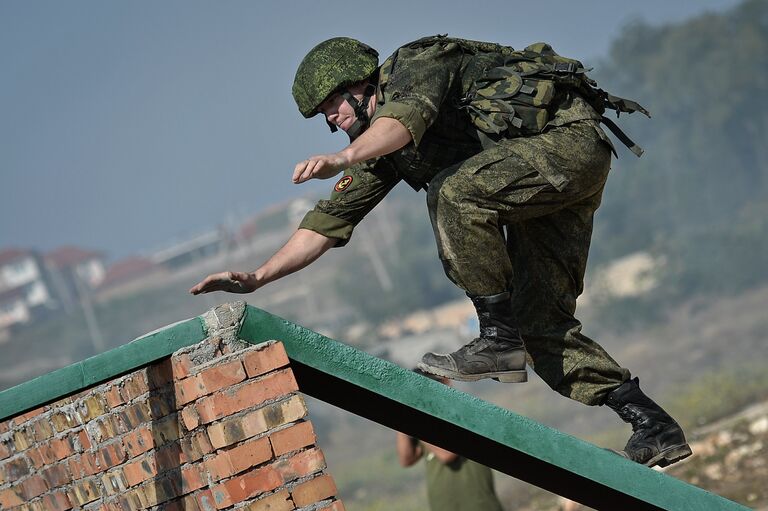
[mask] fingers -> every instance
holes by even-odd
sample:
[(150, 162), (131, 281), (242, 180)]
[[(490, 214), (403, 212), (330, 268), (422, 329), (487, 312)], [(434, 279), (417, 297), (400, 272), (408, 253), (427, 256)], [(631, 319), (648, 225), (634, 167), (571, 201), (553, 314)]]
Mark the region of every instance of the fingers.
[(194, 295), (209, 293), (213, 291), (226, 290), (232, 281), (232, 272), (221, 272), (223, 273), (212, 274), (208, 276), (202, 281), (191, 288), (189, 292)]
[(309, 162), (309, 160), (305, 160), (298, 163), (295, 167), (292, 177), (292, 181), (297, 184), (301, 182), (299, 179)]
[(326, 165), (326, 160), (322, 157), (313, 157), (309, 159), (299, 163), (295, 167), (292, 179), (295, 184), (301, 183), (318, 176), (321, 171)]

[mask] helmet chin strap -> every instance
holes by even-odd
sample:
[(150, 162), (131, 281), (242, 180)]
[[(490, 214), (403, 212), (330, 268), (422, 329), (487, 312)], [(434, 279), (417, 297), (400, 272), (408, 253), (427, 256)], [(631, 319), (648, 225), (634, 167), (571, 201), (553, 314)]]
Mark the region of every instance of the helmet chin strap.
[[(376, 86), (370, 82), (365, 89), (362, 101), (358, 101), (346, 88), (341, 91), (341, 96), (344, 98), (354, 111), (356, 118), (354, 122), (346, 132), (352, 141), (356, 138), (368, 127), (370, 120), (368, 113), (368, 105), (371, 98), (376, 94)], [(330, 123), (332, 133), (336, 131), (336, 127)]]

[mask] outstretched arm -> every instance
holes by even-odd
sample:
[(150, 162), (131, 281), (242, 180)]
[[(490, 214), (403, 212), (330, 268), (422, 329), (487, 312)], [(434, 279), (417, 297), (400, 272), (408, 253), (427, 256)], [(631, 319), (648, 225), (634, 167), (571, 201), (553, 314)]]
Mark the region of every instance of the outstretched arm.
[(234, 293), (250, 293), (268, 283), (304, 268), (313, 262), (339, 241), (334, 238), (330, 238), (316, 232), (306, 229), (298, 229), (289, 239), (284, 246), (280, 249), (265, 263), (253, 272), (223, 272), (210, 275), (189, 290), (191, 294), (196, 295), (216, 291), (224, 291)]
[(338, 153), (314, 156), (297, 164), (293, 174), (293, 182), (298, 184), (313, 178), (320, 179), (327, 179), (333, 177), (346, 168), (357, 163), (389, 154), (405, 146), (412, 141), (411, 133), (404, 125), (394, 118), (379, 118), (353, 142), (344, 149)]

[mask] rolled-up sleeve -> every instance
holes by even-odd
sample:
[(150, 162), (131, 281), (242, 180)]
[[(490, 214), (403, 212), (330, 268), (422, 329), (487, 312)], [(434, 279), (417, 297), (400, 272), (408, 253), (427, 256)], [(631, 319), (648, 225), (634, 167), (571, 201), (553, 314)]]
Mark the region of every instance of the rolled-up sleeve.
[(454, 86), (461, 68), (463, 55), (461, 48), (455, 42), (440, 42), (425, 48), (401, 48), (391, 58), (395, 60), (384, 88), (384, 102), (378, 106), (372, 118), (372, 122), (381, 117), (393, 118), (399, 121), (410, 131), (415, 145), (419, 144), (425, 132), (436, 120), (442, 103)]
[(399, 181), (395, 170), (385, 158), (377, 158), (353, 166), (345, 172), (343, 177), (336, 181), (330, 199), (318, 201), (314, 209), (308, 212), (300, 224), (299, 228), (309, 229), (325, 236), (338, 239), (337, 247), (344, 246), (349, 240), (355, 227), (387, 194)]

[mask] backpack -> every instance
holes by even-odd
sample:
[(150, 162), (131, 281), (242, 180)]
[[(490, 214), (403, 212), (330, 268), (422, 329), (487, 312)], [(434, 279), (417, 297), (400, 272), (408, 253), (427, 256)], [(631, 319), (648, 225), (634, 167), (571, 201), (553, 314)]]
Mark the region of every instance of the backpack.
[(504, 137), (508, 138), (534, 135), (542, 132), (564, 98), (571, 92), (577, 92), (601, 116), (601, 120), (635, 155), (640, 156), (643, 150), (623, 133), (614, 122), (604, 116), (606, 109), (628, 113), (639, 111), (650, 118), (649, 112), (636, 102), (618, 97), (598, 88), (597, 83), (586, 75), (587, 69), (577, 60), (558, 55), (548, 43), (537, 43), (520, 50), (498, 44), (455, 38), (439, 35), (420, 39), (404, 46), (412, 48), (427, 47), (440, 42), (458, 44), (466, 54), (471, 55), (462, 79), (463, 94), (458, 100), (457, 106), (467, 111), (480, 139), (485, 143)]

